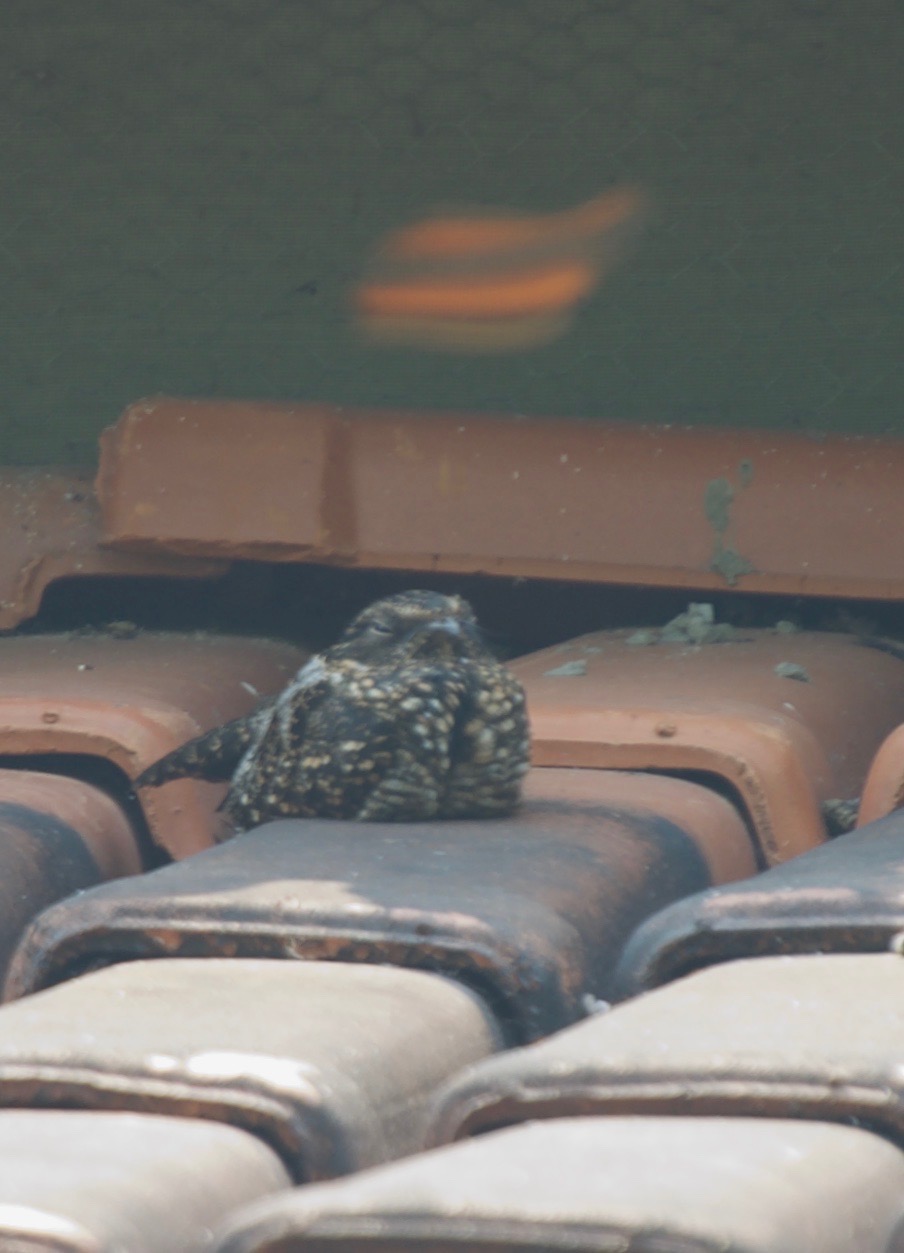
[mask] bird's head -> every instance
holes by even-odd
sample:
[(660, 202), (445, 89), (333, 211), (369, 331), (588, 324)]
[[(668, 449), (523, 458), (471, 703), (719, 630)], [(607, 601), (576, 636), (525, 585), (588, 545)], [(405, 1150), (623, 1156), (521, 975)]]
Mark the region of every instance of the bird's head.
[(346, 628), (333, 650), (336, 654), (364, 662), (379, 664), (401, 664), (407, 661), (441, 662), (482, 655), (484, 648), (472, 607), (459, 596), (447, 596), (432, 591), (410, 590), (376, 601), (358, 614)]

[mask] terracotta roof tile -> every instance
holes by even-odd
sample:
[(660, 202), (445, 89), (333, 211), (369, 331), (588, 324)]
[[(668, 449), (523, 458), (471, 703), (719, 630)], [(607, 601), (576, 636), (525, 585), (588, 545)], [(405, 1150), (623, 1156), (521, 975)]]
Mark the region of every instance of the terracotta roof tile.
[(607, 995), (614, 965), (631, 930), (656, 909), (721, 877), (750, 874), (754, 865), (748, 833), (733, 806), (703, 787), (681, 780), (594, 771), (537, 770), (530, 776), (528, 801), (522, 813), (511, 818), (464, 822), (365, 824), (308, 820), (275, 822), (199, 856), (119, 885), (107, 885), (46, 910), (22, 942), (5, 990), (13, 998), (60, 980), (82, 967), (140, 956), (285, 957), (423, 967), (462, 979), (487, 997), (513, 1040), (534, 1039), (584, 1015), (588, 1002)]

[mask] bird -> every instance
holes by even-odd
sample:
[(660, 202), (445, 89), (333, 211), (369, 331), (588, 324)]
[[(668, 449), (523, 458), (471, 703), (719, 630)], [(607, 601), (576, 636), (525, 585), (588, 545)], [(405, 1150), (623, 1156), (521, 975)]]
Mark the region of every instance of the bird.
[(253, 711), (185, 743), (146, 769), (135, 781), (136, 789), (160, 786), (173, 779), (188, 777), (230, 783), (221, 809), (233, 830), (216, 838), (227, 838), (279, 818), (330, 818), (372, 823), (503, 817), (516, 810), (530, 757), (530, 738), (525, 693), (515, 674), (493, 656), (483, 639), (471, 605), (460, 596), (415, 589), (376, 600), (352, 619), (335, 644), (310, 658), (281, 692)]

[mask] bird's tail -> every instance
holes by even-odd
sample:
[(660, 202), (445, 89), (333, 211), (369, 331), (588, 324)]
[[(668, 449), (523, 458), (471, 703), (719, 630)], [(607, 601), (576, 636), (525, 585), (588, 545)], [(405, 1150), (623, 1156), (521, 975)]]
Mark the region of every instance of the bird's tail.
[(227, 782), (231, 779), (245, 754), (254, 741), (260, 722), (260, 709), (215, 728), (189, 741), (157, 761), (141, 773), (135, 781), (135, 788), (156, 787), (178, 778), (194, 778), (212, 782)]

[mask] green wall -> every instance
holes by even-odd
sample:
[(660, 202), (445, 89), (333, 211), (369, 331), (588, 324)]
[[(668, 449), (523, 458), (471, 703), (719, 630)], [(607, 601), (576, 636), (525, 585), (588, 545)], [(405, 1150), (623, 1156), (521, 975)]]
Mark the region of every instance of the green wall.
[[(14, 463), (93, 460), (97, 434), (129, 400), (150, 392), (323, 399), (359, 404), (443, 407), (658, 421), (902, 433), (902, 143), (904, 18), (897, 0), (219, 0), (4, 0), (0, 10), (0, 459)], [(596, 296), (565, 340), (531, 354), (474, 359), (362, 347), (348, 329), (342, 298), (379, 233), (448, 202), (552, 210), (626, 179), (647, 186), (657, 211), (636, 254)]]

